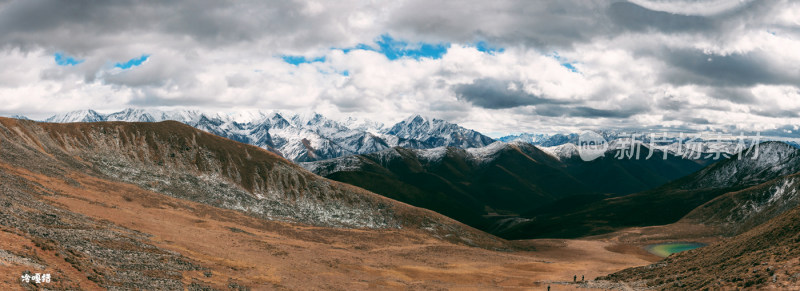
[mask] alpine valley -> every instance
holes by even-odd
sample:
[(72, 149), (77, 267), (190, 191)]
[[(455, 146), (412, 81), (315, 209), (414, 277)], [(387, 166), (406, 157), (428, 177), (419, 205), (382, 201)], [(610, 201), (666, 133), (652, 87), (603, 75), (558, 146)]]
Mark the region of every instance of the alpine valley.
[[(108, 289), (269, 290), (372, 289), (416, 290), (573, 289), (797, 289), (800, 283), (798, 224), (800, 209), (800, 152), (793, 140), (768, 137), (742, 146), (729, 140), (713, 141), (688, 151), (679, 137), (656, 144), (621, 131), (600, 131), (608, 146), (596, 159), (582, 160), (576, 134), (524, 134), (496, 139), (446, 121), (414, 115), (391, 126), (360, 119), (335, 120), (313, 113), (247, 111), (224, 113), (178, 110), (128, 109), (106, 114), (86, 110), (57, 115), (40, 122), (18, 116), (0, 121), (0, 273), (15, 275), (0, 278), (0, 289)], [(49, 273), (51, 283), (21, 282), (18, 274)], [(674, 246), (694, 248), (659, 252)]]

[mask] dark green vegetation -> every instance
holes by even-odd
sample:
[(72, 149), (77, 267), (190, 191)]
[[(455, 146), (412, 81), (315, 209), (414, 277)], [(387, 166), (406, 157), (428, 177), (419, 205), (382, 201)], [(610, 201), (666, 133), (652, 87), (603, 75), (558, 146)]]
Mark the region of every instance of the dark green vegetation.
[[(307, 168), (330, 179), (358, 186), (390, 198), (435, 211), (470, 225), (506, 237), (519, 238), (534, 237), (535, 233), (518, 234), (513, 226), (517, 223), (516, 216), (521, 213), (530, 213), (544, 209), (558, 212), (608, 197), (614, 197), (651, 188), (700, 169), (701, 165), (696, 162), (672, 156), (665, 160), (657, 153), (649, 160), (616, 159), (615, 152), (610, 152), (604, 157), (585, 163), (577, 157), (560, 160), (529, 144), (521, 143), (492, 145), (479, 151), (471, 151), (455, 148), (443, 148), (423, 151), (397, 148), (370, 154), (347, 157), (305, 164)], [(511, 232), (505, 229), (512, 226)]]

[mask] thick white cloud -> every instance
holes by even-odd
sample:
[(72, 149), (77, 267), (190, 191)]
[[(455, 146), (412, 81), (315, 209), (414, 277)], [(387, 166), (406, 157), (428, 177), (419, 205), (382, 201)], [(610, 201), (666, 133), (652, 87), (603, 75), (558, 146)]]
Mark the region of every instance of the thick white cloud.
[[(186, 107), (218, 110), (257, 109), (314, 110), (337, 118), (353, 115), (391, 123), (416, 113), (443, 118), (489, 133), (572, 130), (589, 127), (667, 127), (685, 129), (766, 130), (799, 124), (800, 44), (800, 4), (788, 1), (668, 1), (640, 0), (629, 2), (585, 1), (456, 1), (448, 2), (412, 1), (338, 1), (168, 2), (98, 2), (7, 1), (0, 5), (0, 115), (21, 114), (36, 118), (74, 109), (118, 110), (127, 107)], [(410, 43), (451, 44), (441, 59), (401, 58), (392, 61), (378, 51), (341, 49), (363, 44), (374, 46), (379, 36), (387, 34)], [(292, 65), (282, 60), (281, 55), (299, 55), (311, 59), (324, 57), (324, 61)], [(58, 51), (84, 62), (73, 66), (57, 66), (53, 55)], [(148, 61), (129, 69), (116, 68), (115, 64), (148, 54)], [(488, 53), (475, 48), (479, 40), (505, 50)]]

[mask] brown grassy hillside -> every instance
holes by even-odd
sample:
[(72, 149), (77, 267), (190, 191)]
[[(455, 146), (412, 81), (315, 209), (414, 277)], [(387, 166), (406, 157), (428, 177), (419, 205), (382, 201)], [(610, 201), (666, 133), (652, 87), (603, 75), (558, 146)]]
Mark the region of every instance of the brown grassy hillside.
[(746, 288), (755, 289), (800, 290), (800, 208), (795, 208), (745, 233), (702, 248), (672, 255), (663, 261), (649, 266), (628, 269), (599, 279), (616, 281), (639, 282), (658, 289), (693, 290), (709, 289), (713, 290)]

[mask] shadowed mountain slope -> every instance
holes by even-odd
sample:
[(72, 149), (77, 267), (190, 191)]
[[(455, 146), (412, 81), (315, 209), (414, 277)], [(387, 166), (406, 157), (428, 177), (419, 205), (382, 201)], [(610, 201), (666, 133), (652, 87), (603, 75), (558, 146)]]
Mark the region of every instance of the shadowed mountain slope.
[(433, 210), (477, 228), (499, 233), (518, 221), (514, 218), (517, 214), (529, 212), (533, 209), (552, 207), (552, 203), (565, 199), (585, 203), (611, 196), (616, 196), (654, 187), (675, 178), (697, 170), (701, 167), (696, 162), (669, 155), (667, 159), (635, 160), (614, 158), (615, 152), (609, 152), (605, 157), (585, 163), (576, 156), (569, 158), (560, 158), (527, 143), (515, 142), (509, 144), (498, 142), (486, 147), (467, 150), (449, 147), (421, 150), (397, 148), (370, 154), (353, 156), (302, 164), (313, 172), (338, 181), (358, 186), (394, 199), (417, 206)]
[(560, 169), (558, 161), (532, 146), (520, 147), (498, 143), (479, 150), (466, 150), (450, 147), (424, 151), (396, 148), (376, 153), (318, 162), (303, 165), (329, 178), (361, 187), (410, 204), (431, 209), (471, 225), (483, 228), (489, 227), (490, 221), (482, 217), (490, 212), (507, 214), (526, 210), (529, 206), (548, 202), (572, 193), (583, 193), (591, 191)]

